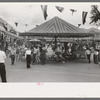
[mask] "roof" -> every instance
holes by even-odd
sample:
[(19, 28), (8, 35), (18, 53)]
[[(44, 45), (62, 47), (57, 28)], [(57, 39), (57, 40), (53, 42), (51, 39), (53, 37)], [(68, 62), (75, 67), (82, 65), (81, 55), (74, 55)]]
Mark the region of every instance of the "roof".
[(80, 28), (84, 31), (90, 33), (99, 33), (100, 35), (100, 30), (96, 28), (90, 28), (88, 29)]
[(23, 37), (18, 36), (14, 34), (9, 33), (11, 32), (5, 31), (5, 35), (6, 35), (19, 39), (23, 39)]
[[(6, 31), (6, 28), (5, 30), (4, 25), (6, 25), (8, 32), (9, 30), (11, 34), (13, 34), (18, 35), (15, 33), (17, 33), (16, 29), (9, 24), (8, 22), (1, 18), (0, 19), (0, 30), (3, 31), (1, 30)], [(2, 29), (2, 27), (3, 27), (3, 28)]]
[(5, 32), (5, 28), (4, 27), (0, 25), (0, 31), (1, 31)]
[(65, 21), (64, 20), (57, 17), (55, 17), (50, 20), (34, 28), (27, 32), (19, 34), (22, 36), (25, 35), (32, 36), (30, 35), (34, 36), (32, 35), (37, 36), (68, 36), (66, 37), (71, 36), (71, 37), (75, 36), (73, 37), (78, 36), (86, 36), (91, 35), (87, 33), (81, 29)]

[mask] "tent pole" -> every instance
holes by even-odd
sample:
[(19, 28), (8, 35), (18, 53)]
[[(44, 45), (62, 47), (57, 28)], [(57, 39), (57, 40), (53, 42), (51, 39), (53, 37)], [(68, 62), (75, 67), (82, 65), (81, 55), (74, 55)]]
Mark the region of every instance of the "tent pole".
[(57, 36), (53, 37), (55, 38), (55, 50), (57, 47)]
[(54, 39), (54, 36), (53, 38), (47, 48), (50, 46)]

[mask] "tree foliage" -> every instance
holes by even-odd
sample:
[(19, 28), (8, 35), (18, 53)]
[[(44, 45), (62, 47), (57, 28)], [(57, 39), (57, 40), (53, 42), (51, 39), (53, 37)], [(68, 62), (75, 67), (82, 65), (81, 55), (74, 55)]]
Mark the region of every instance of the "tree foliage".
[(92, 5), (91, 7), (92, 9), (90, 13), (91, 13), (91, 18), (90, 16), (91, 21), (90, 24), (93, 23), (97, 25), (98, 27), (100, 24), (100, 15), (99, 6), (97, 5)]

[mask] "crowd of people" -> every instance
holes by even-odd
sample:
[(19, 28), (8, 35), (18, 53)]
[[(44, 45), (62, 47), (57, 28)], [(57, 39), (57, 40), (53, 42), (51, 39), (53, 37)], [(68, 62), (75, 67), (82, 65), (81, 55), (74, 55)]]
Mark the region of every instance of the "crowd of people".
[[(16, 45), (9, 45), (7, 50), (6, 51), (6, 55), (11, 58), (11, 64), (14, 65), (15, 63), (15, 61), (21, 61), (26, 60), (27, 64), (29, 63), (35, 65), (33, 64), (39, 63), (43, 65), (47, 62), (46, 61), (50, 60), (58, 62), (64, 63), (68, 60), (74, 60), (78, 58), (79, 56), (79, 54), (78, 54), (75, 54), (75, 51), (78, 51), (78, 53), (79, 53), (79, 49), (80, 51), (84, 51), (83, 54), (85, 59), (86, 57), (89, 61), (90, 64), (91, 60), (91, 55), (94, 61), (94, 63), (97, 62), (97, 63), (99, 62), (99, 50), (96, 50), (94, 47), (84, 43), (84, 42), (79, 45), (76, 41), (76, 43), (70, 43), (72, 42), (66, 43), (62, 43), (58, 42), (55, 46), (55, 43), (43, 43), (45, 44), (39, 43), (31, 43), (31, 45), (24, 45), (26, 44), (20, 45), (21, 46), (14, 44)], [(98, 56), (98, 58), (97, 58), (96, 57), (97, 54)], [(98, 59), (98, 62), (97, 60), (95, 59)], [(94, 58), (93, 56), (94, 54)]]
[[(95, 55), (95, 51), (96, 52), (98, 51), (98, 55), (99, 55), (99, 50), (97, 50), (89, 43), (88, 44), (83, 41), (84, 42), (77, 42), (71, 43), (73, 42), (66, 43), (62, 43), (58, 42), (55, 46), (55, 43), (43, 43), (43, 45), (40, 41), (40, 43), (35, 43), (27, 44), (27, 46), (24, 42), (22, 45), (18, 45), (15, 43), (11, 45), (8, 45), (8, 46), (5, 52), (6, 52), (7, 57), (10, 57), (11, 59), (11, 64), (14, 65), (15, 63), (15, 61), (22, 61), (26, 59), (28, 54), (28, 52), (30, 55), (32, 56), (27, 58), (30, 59), (30, 63), (33, 64), (38, 63), (45, 64), (47, 60), (49, 60), (65, 63), (66, 60), (71, 60), (69, 61), (77, 59), (79, 56), (80, 55), (74, 52), (77, 51), (78, 51), (79, 54), (79, 51), (84, 51), (83, 54), (85, 58), (89, 59), (92, 57), (90, 56), (89, 58), (88, 54), (90, 50), (90, 54)], [(31, 52), (30, 53), (29, 52), (30, 49)]]
[(11, 59), (11, 65), (14, 65), (16, 61), (17, 62), (22, 61), (26, 61), (26, 67), (27, 69), (31, 68), (31, 64), (33, 65), (38, 63), (43, 65), (46, 64), (47, 61), (54, 61), (64, 63), (68, 60), (70, 61), (75, 60), (79, 57), (78, 55), (74, 53), (74, 52), (79, 50), (84, 51), (84, 57), (89, 61), (87, 62), (91, 63), (91, 57), (92, 59), (93, 60), (95, 64), (99, 64), (100, 66), (100, 51), (96, 49), (91, 45), (90, 46), (90, 42), (89, 44), (85, 44), (85, 42), (81, 42), (80, 45), (78, 42), (72, 43), (73, 42), (65, 43), (61, 43), (59, 42), (55, 44), (54, 42), (50, 43), (43, 43), (39, 42), (41, 43), (32, 43), (29, 45), (28, 43), (27, 46), (24, 42), (22, 45), (18, 45), (17, 43), (12, 43), (14, 44), (7, 45), (6, 49), (4, 50), (2, 54), (4, 55), (0, 55), (1, 60), (2, 59), (0, 64), (2, 65), (2, 69), (0, 73), (2, 73), (3, 73), (3, 75), (1, 74), (2, 80), (2, 82), (7, 82), (6, 78), (4, 77), (6, 77), (6, 73), (5, 68), (4, 61), (6, 58), (7, 57)]

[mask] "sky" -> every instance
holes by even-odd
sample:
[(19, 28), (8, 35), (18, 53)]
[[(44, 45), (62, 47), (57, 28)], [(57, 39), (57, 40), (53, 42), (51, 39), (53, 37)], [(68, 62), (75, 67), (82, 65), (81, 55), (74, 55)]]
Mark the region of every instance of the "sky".
[[(78, 26), (78, 24), (82, 24), (82, 13), (83, 11), (87, 11), (88, 12), (86, 21), (85, 25), (81, 25), (80, 28), (85, 28), (87, 29), (92, 27), (96, 28), (98, 27), (92, 24), (91, 25), (89, 24), (91, 20), (90, 21), (90, 17), (91, 5), (96, 5), (100, 6), (100, 3), (99, 2), (94, 3), (90, 2), (85, 3), (81, 3), (71, 2), (73, 3), (67, 2), (54, 2), (50, 3), (50, 2), (45, 3), (41, 2), (37, 3), (33, 2), (29, 3), (27, 2), (17, 3), (19, 2), (13, 3), (9, 3), (5, 2), (7, 3), (0, 3), (0, 17), (5, 20), (11, 25), (18, 31), (20, 32), (24, 32), (36, 27), (36, 25), (40, 25), (45, 22), (51, 19), (56, 16), (76, 26)], [(47, 13), (48, 15), (47, 20), (44, 20), (43, 14), (42, 12), (41, 5), (47, 5)], [(62, 13), (61, 13), (57, 10), (55, 6), (65, 7), (64, 8), (64, 9)], [(76, 12), (72, 15), (71, 11), (70, 10), (70, 9), (74, 9), (78, 11)], [(18, 22), (18, 26), (16, 28), (15, 22)], [(28, 25), (26, 28), (25, 24), (29, 24)], [(100, 29), (99, 26), (98, 29)]]

